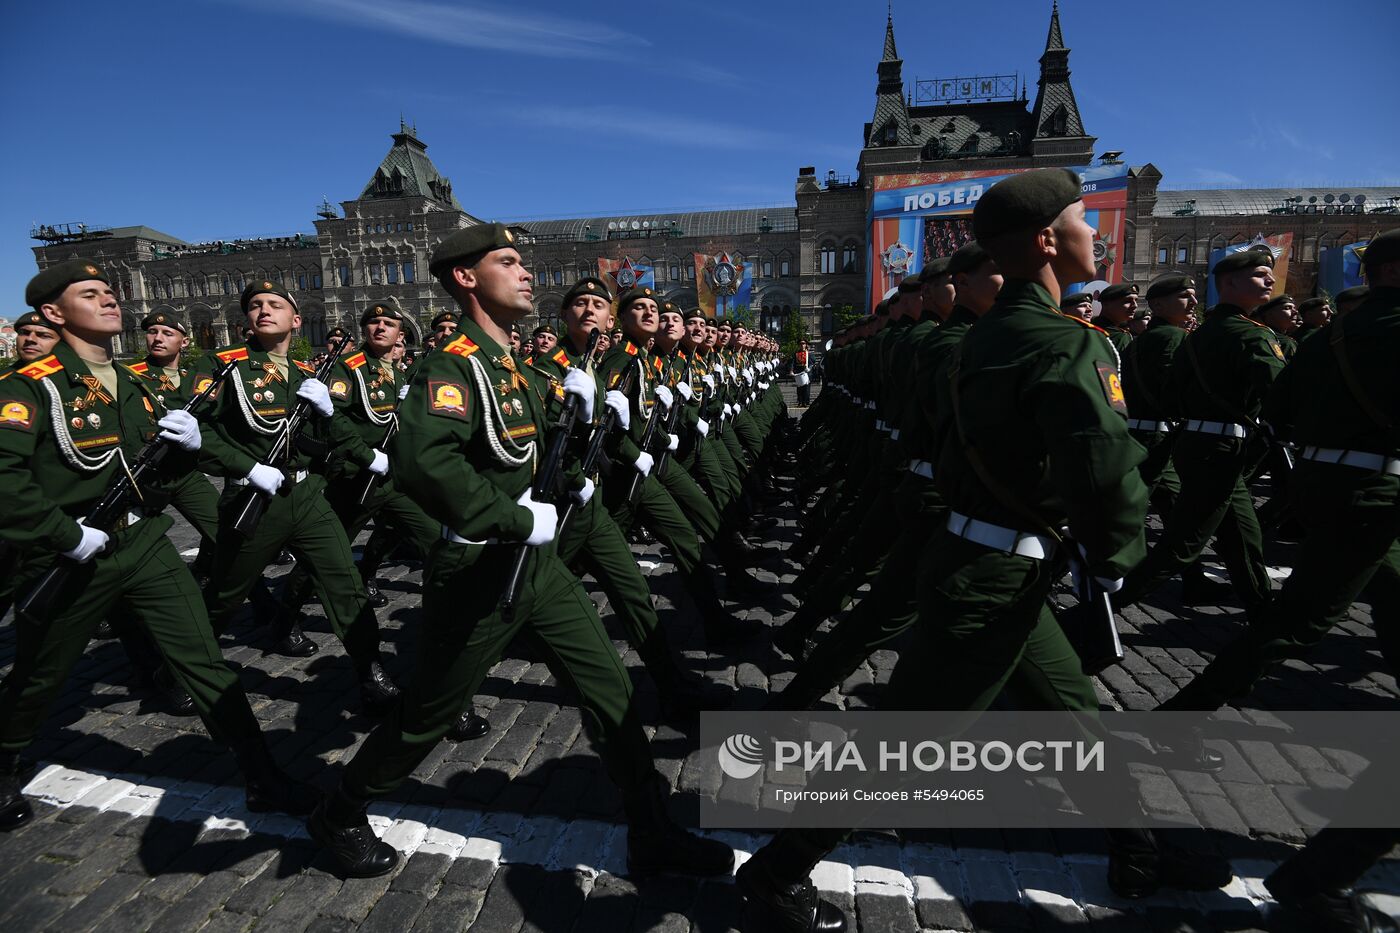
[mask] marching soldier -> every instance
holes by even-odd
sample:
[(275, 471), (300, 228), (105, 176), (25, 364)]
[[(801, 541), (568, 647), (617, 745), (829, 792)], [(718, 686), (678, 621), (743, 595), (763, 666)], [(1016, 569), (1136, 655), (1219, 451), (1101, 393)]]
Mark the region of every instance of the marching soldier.
[(1297, 305), (1292, 297), (1285, 294), (1272, 299), (1260, 307), (1256, 314), (1257, 319), (1272, 330), (1279, 345), (1283, 350), (1285, 364), (1292, 360), (1298, 349), (1298, 343), (1291, 335), (1297, 331), (1300, 325)]
[(457, 328), (459, 317), (457, 313), (448, 309), (433, 316), (430, 323), (431, 335), (439, 346), (454, 334)]
[[(704, 875), (728, 873), (734, 856), (728, 845), (692, 836), (671, 822), (666, 810), (667, 782), (656, 770), (632, 698), (629, 678), (581, 585), (555, 553), (556, 506), (534, 500), (531, 485), (547, 426), (530, 374), (509, 353), (509, 324), (532, 311), (532, 279), (514, 246), (514, 235), (503, 224), (483, 224), (457, 231), (437, 248), (430, 269), (463, 310), (455, 338), (424, 361), (400, 410), (400, 430), (393, 444), (397, 480), (443, 528), (425, 571), (421, 659), (410, 686), (389, 717), (372, 732), (348, 764), (337, 789), (312, 816), (309, 829), (349, 876), (377, 876), (391, 871), (399, 858), (393, 848), (377, 839), (365, 815), (367, 800), (392, 792), (432, 750), (467, 703), (467, 691), (484, 676), (516, 634), (527, 626), (546, 646), (554, 673), (581, 699), (586, 726), (622, 796), (628, 817), (628, 866), (633, 873), (674, 870)], [(521, 546), (529, 547), (523, 588), (513, 614), (500, 610), (501, 588)], [(590, 420), (592, 399), (584, 395), (584, 420)]]
[(529, 352), (531, 360), (547, 358), (558, 343), (558, 337), (550, 324), (539, 324), (532, 333), (532, 344)]
[[(974, 233), (1006, 278), (995, 306), (970, 329), (954, 355), (948, 381), (947, 436), (934, 474), (950, 508), (946, 531), (930, 543), (920, 578), (921, 619), (913, 643), (903, 651), (888, 686), (891, 709), (985, 710), (1006, 687), (1021, 699), (1022, 708), (1091, 711), (1099, 708), (1091, 682), (1048, 608), (1047, 598), (1064, 567), (1055, 529), (1066, 523), (1086, 552), (1087, 567), (1109, 590), (1142, 555), (1146, 491), (1135, 469), (1143, 450), (1128, 436), (1113, 349), (1100, 329), (1058, 313), (1061, 284), (1086, 280), (1093, 272), (1093, 230), (1085, 221), (1078, 175), (1054, 168), (1014, 176), (991, 187), (974, 208)], [(776, 932), (845, 929), (839, 910), (819, 899), (806, 876), (846, 834), (845, 830), (785, 829), (741, 867), (736, 878), (746, 900), (744, 929)], [(1109, 883), (1120, 896), (1145, 896), (1162, 884), (1205, 890), (1230, 881), (1229, 863), (1166, 845), (1144, 830), (1110, 832)], [(1087, 811), (1096, 803), (1089, 794), (1074, 798)]]
[(1259, 619), (1270, 598), (1270, 584), (1263, 558), (1260, 525), (1245, 480), (1261, 452), (1255, 444), (1264, 440), (1258, 414), (1265, 394), (1284, 365), (1284, 352), (1270, 329), (1249, 315), (1268, 299), (1274, 285), (1272, 252), (1264, 248), (1239, 251), (1223, 258), (1213, 271), (1222, 302), (1208, 312), (1205, 322), (1182, 341), (1172, 367), (1172, 403), (1184, 418), (1183, 430), (1172, 448), (1172, 459), (1180, 477), (1181, 491), (1166, 521), (1164, 534), (1141, 564), (1132, 571), (1116, 601), (1129, 606), (1198, 559), (1213, 535), (1217, 538), (1216, 549), (1251, 622)]
[(1323, 297), (1318, 297), (1306, 300), (1299, 305), (1298, 309), (1302, 324), (1294, 336), (1296, 341), (1300, 344), (1310, 336), (1324, 328), (1332, 317), (1332, 309), (1327, 298)]
[(1135, 283), (1118, 283), (1107, 287), (1099, 293), (1100, 312), (1093, 322), (1108, 334), (1111, 342), (1120, 356), (1126, 351), (1134, 336), (1130, 326), (1138, 307), (1139, 288)]
[[(164, 411), (146, 379), (114, 360), (113, 340), (122, 331), (122, 313), (106, 274), (91, 260), (75, 259), (43, 269), (26, 287), (26, 302), (64, 332), (53, 353), (0, 378), (0, 483), (8, 503), (0, 518), (0, 540), (16, 549), (16, 592), (27, 593), (59, 559), (72, 567), (71, 578), (40, 616), (19, 619), (14, 665), (0, 688), (0, 830), (27, 823), (33, 813), (21, 793), (27, 768), (19, 756), (35, 738), (47, 712), (102, 617), (121, 606), (145, 628), (214, 738), (234, 751), (245, 777), (248, 809), (306, 813), (312, 800), (308, 788), (292, 780), (274, 763), (239, 681), (220, 653), (194, 579), (166, 535), (172, 520), (149, 501), (133, 501), (125, 518), (109, 532), (82, 523), (117, 475), (155, 434), (173, 449), (160, 466), (163, 481), (190, 469), (202, 443), (198, 422), (185, 411)], [(152, 485), (141, 495), (159, 501), (159, 489)]]
[[(368, 713), (380, 713), (393, 702), (398, 692), (380, 663), (378, 623), (353, 560), (349, 539), (324, 494), (326, 478), (309, 470), (313, 457), (301, 449), (288, 450), (280, 463), (268, 462), (299, 398), (306, 401), (325, 436), (336, 446), (353, 442), (358, 436), (345, 414), (337, 415), (328, 387), (311, 376), (311, 367), (287, 356), (293, 331), (301, 324), (295, 299), (285, 288), (270, 281), (254, 281), (241, 294), (241, 303), (254, 334), (247, 343), (215, 352), (217, 360), (236, 363), (220, 390), (215, 409), (202, 427), (204, 468), (227, 479), (221, 503), (215, 572), (205, 594), (215, 631), (220, 631), (257, 582), (266, 566), (284, 547), (297, 554), (318, 582), (326, 615), (356, 668), (361, 699)], [(245, 534), (234, 527), (236, 505), (249, 485), (267, 498), (266, 510), (256, 528)], [(274, 631), (273, 650), (304, 657), (293, 630)]]
[(30, 311), (17, 318), (15, 323), (16, 341), (17, 365), (24, 365), (49, 355), (60, 340), (60, 328), (36, 311)]
[(1334, 295), (1336, 317), (1343, 316), (1358, 306), (1368, 298), (1370, 289), (1369, 285), (1358, 285), (1343, 290)]
[(1062, 313), (1078, 318), (1087, 322), (1093, 317), (1093, 295), (1085, 290), (1067, 296), (1061, 301), (1059, 308)]

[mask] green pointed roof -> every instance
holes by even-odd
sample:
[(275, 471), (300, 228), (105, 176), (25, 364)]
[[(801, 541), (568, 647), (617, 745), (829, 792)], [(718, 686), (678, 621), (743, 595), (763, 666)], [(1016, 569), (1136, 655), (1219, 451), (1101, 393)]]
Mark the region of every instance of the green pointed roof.
[(361, 193), (360, 200), (417, 197), (427, 198), (451, 209), (463, 210), (452, 191), (451, 181), (439, 173), (432, 161), (426, 154), (426, 145), (416, 137), (416, 128), (401, 122), (400, 131), (392, 135), (393, 145)]

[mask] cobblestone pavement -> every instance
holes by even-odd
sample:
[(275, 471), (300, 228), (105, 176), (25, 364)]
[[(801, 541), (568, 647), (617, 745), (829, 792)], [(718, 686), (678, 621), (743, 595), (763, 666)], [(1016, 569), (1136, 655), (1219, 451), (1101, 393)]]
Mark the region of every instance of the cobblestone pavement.
[[(132, 675), (120, 645), (111, 640), (93, 642), (31, 753), (40, 766), (26, 791), (36, 800), (37, 820), (0, 838), (0, 921), (6, 930), (235, 931), (249, 930), (530, 931), (599, 930), (725, 931), (737, 927), (740, 901), (732, 881), (665, 878), (638, 884), (624, 877), (625, 835), (619, 801), (567, 700), (528, 641), (511, 646), (476, 700), (493, 729), (482, 741), (441, 744), (399, 792), (371, 807), (372, 822), (405, 857), (389, 878), (344, 882), (330, 872), (297, 819), (247, 813), (233, 759), (210, 743), (197, 719), (170, 717)], [(1230, 746), (1228, 767), (1218, 774), (1160, 773), (1152, 806), (1167, 812), (1207, 816), (1240, 832), (1209, 836), (1232, 860), (1239, 877), (1228, 889), (1206, 895), (1162, 895), (1132, 903), (1113, 897), (1104, 880), (1105, 855), (1094, 832), (956, 831), (860, 835), (819, 866), (814, 880), (862, 931), (1074, 930), (1151, 931), (1293, 929), (1271, 913), (1261, 879), (1303, 839), (1297, 821), (1267, 783), (1292, 783), (1301, 769), (1346, 770), (1346, 763), (1313, 756), (1290, 761), (1240, 753)], [(328, 788), (372, 724), (358, 711), (352, 671), (315, 604), (307, 622), (322, 651), (306, 661), (261, 654), (259, 624), (248, 616), (223, 639), (277, 756), (298, 777)], [(1234, 607), (1185, 610), (1171, 586), (1145, 607), (1126, 614), (1127, 660), (1097, 681), (1103, 703), (1123, 709), (1148, 709), (1192, 676), (1243, 620)], [(1308, 663), (1294, 663), (1258, 691), (1252, 702), (1271, 708), (1393, 708), (1398, 689), (1379, 659), (1365, 606), (1361, 603)], [(670, 564), (653, 544), (639, 553), (654, 582), (660, 614), (690, 669), (707, 681), (716, 704), (754, 710), (792, 677), (792, 665), (761, 635), (725, 657), (707, 653), (698, 621), (672, 606), (679, 589)], [(694, 737), (665, 726), (649, 727), (659, 767), (678, 789), (677, 817), (694, 823), (697, 795), (715, 792), (722, 780), (713, 756), (696, 754)], [(390, 606), (381, 611), (389, 666), (400, 681), (412, 676), (421, 567), (392, 561), (383, 574)], [(895, 653), (882, 650), (825, 699), (835, 708), (864, 708), (892, 669)], [(760, 631), (786, 619), (794, 607), (781, 585), (793, 576), (760, 573), (774, 591), (756, 605), (738, 604), (738, 614)], [(600, 590), (586, 581), (634, 678), (646, 721), (657, 723), (656, 693), (612, 619)], [(1400, 892), (1400, 862), (1385, 861), (1362, 884)], [(795, 512), (788, 508), (766, 546), (779, 552), (795, 538)], [(0, 664), (7, 671), (14, 651), (13, 620), (0, 623)], [(765, 836), (716, 832), (745, 857)], [(182, 521), (175, 530), (177, 546), (193, 549), (194, 534)], [(1286, 547), (1269, 556), (1282, 569), (1289, 559)]]

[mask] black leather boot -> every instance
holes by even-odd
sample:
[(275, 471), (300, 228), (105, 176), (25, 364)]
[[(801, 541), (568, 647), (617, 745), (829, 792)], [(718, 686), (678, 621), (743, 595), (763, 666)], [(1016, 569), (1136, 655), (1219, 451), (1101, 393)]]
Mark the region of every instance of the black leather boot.
[(1109, 830), (1108, 882), (1112, 890), (1121, 897), (1135, 899), (1150, 896), (1163, 887), (1196, 891), (1210, 891), (1227, 885), (1234, 877), (1229, 862), (1217, 854), (1196, 850), (1189, 850), (1165, 840), (1150, 830), (1134, 829)]
[(195, 715), (195, 707), (192, 698), (177, 682), (166, 666), (162, 664), (153, 674), (151, 678), (153, 687), (158, 691), (164, 701), (165, 711), (174, 716), (186, 717)]
[(280, 812), (303, 817), (312, 812), (318, 804), (319, 796), (314, 788), (287, 775), (274, 761), (260, 733), (252, 747), (236, 753), (245, 779), (245, 799), (248, 810), (255, 812)]
[(376, 580), (372, 575), (363, 579), (363, 583), (367, 594), (369, 605), (375, 608), (383, 608), (388, 605), (389, 600), (377, 587)]
[(741, 923), (743, 933), (841, 933), (847, 929), (845, 914), (834, 905), (820, 897), (811, 882), (805, 877), (794, 883), (786, 883), (775, 877), (763, 855), (765, 849), (741, 866), (736, 874), (736, 882), (745, 900)]
[(367, 801), (349, 795), (340, 787), (320, 803), (312, 813), (308, 821), (308, 831), (312, 838), (327, 850), (339, 869), (349, 877), (362, 878), (377, 877), (388, 873), (397, 865), (398, 855), (395, 849), (379, 839), (369, 824), (365, 813)]
[(299, 621), (294, 620), (285, 625), (280, 620), (273, 628), (273, 639), (265, 653), (297, 658), (309, 657), (319, 652), (319, 646), (304, 633)]
[(661, 775), (655, 774), (624, 799), (624, 808), (629, 819), (627, 860), (629, 876), (642, 877), (663, 873), (675, 873), (702, 876), (726, 875), (733, 869), (734, 850), (725, 843), (696, 836), (673, 822), (666, 808), (669, 789)]
[(23, 787), (27, 784), (32, 772), (32, 764), (21, 758), (18, 753), (0, 753), (0, 831), (10, 831), (30, 822), (33, 817), (33, 811), (29, 802), (22, 794)]
[(461, 713), (457, 721), (447, 733), (446, 738), (455, 742), (469, 741), (481, 738), (488, 734), (490, 730), (489, 721), (475, 713), (474, 709), (469, 709)]
[(401, 693), (377, 659), (370, 664), (369, 668), (362, 676), (360, 682), (360, 698), (366, 714), (375, 717), (386, 715), (398, 699)]

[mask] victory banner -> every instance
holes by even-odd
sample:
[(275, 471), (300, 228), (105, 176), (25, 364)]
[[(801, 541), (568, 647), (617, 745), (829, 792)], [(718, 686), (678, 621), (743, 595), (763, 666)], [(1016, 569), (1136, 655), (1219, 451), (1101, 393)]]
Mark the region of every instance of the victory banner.
[(1369, 240), (1321, 250), (1317, 288), (1331, 297), (1346, 289), (1365, 284), (1361, 271), (1361, 260)]
[[(1014, 174), (999, 170), (888, 175), (875, 177), (869, 210), (871, 251), (867, 262), (870, 312), (905, 276), (919, 272), (930, 257), (947, 256), (972, 238), (971, 215), (976, 203), (992, 185)], [(1118, 253), (1124, 238), (1128, 167), (1123, 164), (1073, 168), (1082, 178), (1087, 222), (1098, 230), (1095, 243), (1096, 279), (1070, 289), (1097, 291), (1123, 279)]]
[(1219, 302), (1213, 271), (1218, 262), (1226, 256), (1241, 251), (1265, 245), (1272, 252), (1274, 259), (1273, 273), (1275, 281), (1272, 297), (1277, 297), (1288, 292), (1289, 257), (1292, 245), (1293, 233), (1275, 235), (1267, 236), (1258, 233), (1252, 241), (1233, 245), (1212, 251), (1209, 258), (1206, 301), (1206, 307), (1212, 307)]
[(655, 288), (654, 266), (634, 264), (629, 256), (616, 260), (599, 257), (598, 262), (599, 276), (609, 283), (615, 296), (635, 286)]
[(693, 254), (696, 273), (696, 284), (699, 307), (709, 315), (724, 318), (738, 308), (750, 306), (752, 301), (752, 264), (734, 262), (728, 253), (722, 252), (712, 256), (699, 253)]

